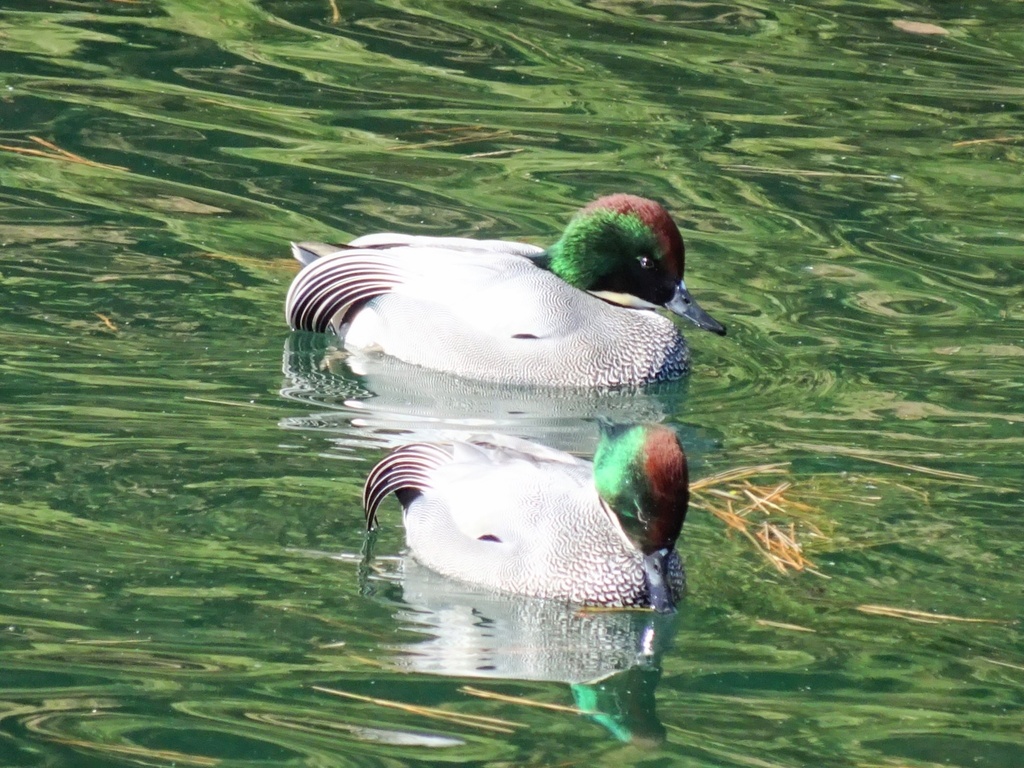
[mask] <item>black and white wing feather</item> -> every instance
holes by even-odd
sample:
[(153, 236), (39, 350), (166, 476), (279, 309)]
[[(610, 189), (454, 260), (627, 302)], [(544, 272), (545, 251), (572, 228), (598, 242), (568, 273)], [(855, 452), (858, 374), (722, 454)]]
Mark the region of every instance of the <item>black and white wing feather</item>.
[(405, 507), (409, 498), (402, 498), (402, 491), (413, 491), (420, 492), (432, 488), (432, 473), (438, 468), (452, 461), (451, 445), (428, 443), (415, 443), (403, 446), (391, 452), (371, 470), (364, 485), (363, 500), (367, 530), (374, 528), (377, 522), (377, 509), (389, 493), (396, 493)]
[(402, 275), (394, 259), (389, 257), (386, 251), (379, 252), (361, 249), (341, 249), (326, 253), (322, 250), (335, 247), (316, 244), (293, 244), (293, 252), (298, 260), (306, 265), (292, 282), (286, 298), (285, 309), (286, 319), (293, 330), (324, 332), (330, 329), (336, 332), (344, 325), (349, 314), (370, 299), (392, 290), (402, 283)]

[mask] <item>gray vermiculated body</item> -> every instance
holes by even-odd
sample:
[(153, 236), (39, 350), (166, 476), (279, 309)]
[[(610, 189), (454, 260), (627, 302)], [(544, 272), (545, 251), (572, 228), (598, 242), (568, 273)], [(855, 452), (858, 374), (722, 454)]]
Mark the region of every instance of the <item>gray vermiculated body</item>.
[[(499, 591), (535, 597), (558, 599), (585, 605), (623, 606), (646, 605), (647, 591), (640, 552), (627, 541), (602, 505), (593, 486), (591, 465), (586, 462), (548, 462), (502, 450), (490, 451), (482, 461), (479, 450), (460, 458), (458, 446), (451, 462), (430, 470), (431, 487), (423, 490), (405, 509), (406, 540), (412, 554), (420, 562), (443, 575)], [(677, 552), (671, 554), (669, 579), (678, 595), (683, 589), (683, 568)], [(501, 542), (478, 540), (482, 536), (497, 537)]]
[[(386, 259), (400, 278), (391, 289), (367, 301), (351, 315), (343, 332), (345, 346), (354, 351), (379, 351), (410, 363), (467, 377), (515, 384), (600, 387), (637, 385), (680, 377), (688, 371), (689, 351), (674, 323), (653, 311), (632, 309), (610, 304), (573, 287), (530, 260), (540, 251), (517, 243), (405, 237), (413, 243), (366, 252), (375, 259)], [(380, 235), (355, 241), (356, 246), (390, 239), (399, 236)], [(359, 250), (342, 252), (340, 258), (360, 259)]]

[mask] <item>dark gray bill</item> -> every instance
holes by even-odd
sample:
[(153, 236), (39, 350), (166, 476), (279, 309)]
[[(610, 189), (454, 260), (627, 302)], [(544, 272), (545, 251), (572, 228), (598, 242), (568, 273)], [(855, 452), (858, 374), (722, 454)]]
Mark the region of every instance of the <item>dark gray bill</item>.
[(669, 549), (660, 549), (643, 557), (643, 567), (645, 578), (647, 583), (650, 607), (659, 612), (669, 612), (675, 610), (675, 598), (667, 578)]
[(690, 294), (684, 283), (681, 279), (673, 296), (664, 306), (674, 313), (691, 321), (700, 328), (722, 335), (726, 335), (726, 328), (700, 307)]

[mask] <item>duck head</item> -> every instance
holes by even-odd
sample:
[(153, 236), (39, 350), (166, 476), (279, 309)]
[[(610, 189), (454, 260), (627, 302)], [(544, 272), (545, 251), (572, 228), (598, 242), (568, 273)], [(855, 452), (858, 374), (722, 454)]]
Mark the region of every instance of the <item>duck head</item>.
[(675, 432), (662, 424), (620, 425), (601, 423), (601, 434), (594, 460), (594, 481), (598, 494), (626, 537), (643, 554), (643, 565), (651, 606), (659, 612), (674, 609), (674, 596), (667, 580), (667, 563), (685, 519), (689, 498), (688, 470), (686, 456)]
[(690, 294), (683, 279), (685, 254), (683, 241), (678, 228), (666, 210), (657, 202), (632, 195), (616, 194), (600, 198), (582, 209), (569, 224), (560, 240), (547, 251), (547, 263), (550, 270), (566, 281), (607, 301), (629, 307), (651, 309), (662, 307), (688, 319), (699, 327), (721, 335), (726, 333), (726, 328), (700, 307)]

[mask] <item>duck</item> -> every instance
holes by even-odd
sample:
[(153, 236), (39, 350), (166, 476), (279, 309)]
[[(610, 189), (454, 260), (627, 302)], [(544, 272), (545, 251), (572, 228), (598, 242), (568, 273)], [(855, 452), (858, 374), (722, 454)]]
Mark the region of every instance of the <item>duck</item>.
[(401, 503), (407, 550), (417, 562), (446, 577), (490, 591), (589, 606), (652, 608), (659, 612), (672, 612), (685, 591), (685, 568), (676, 547), (689, 504), (687, 457), (674, 429), (661, 424), (602, 424), (593, 462), (526, 440), (505, 435), (478, 435), (450, 441), (408, 443), (388, 453), (368, 474), (362, 497), (367, 531), (377, 528), (379, 507), (390, 493)]
[(342, 246), (308, 242), (292, 243), (293, 255), (303, 266), (288, 288), (284, 313), (292, 330), (338, 334), (349, 353), (382, 353), (415, 365), (463, 377), (519, 385), (618, 388), (680, 378), (690, 371), (690, 350), (674, 322), (656, 311), (662, 308), (720, 336), (727, 332), (691, 295), (684, 280), (684, 242), (677, 226), (661, 203), (633, 195), (616, 193), (593, 201), (574, 216), (558, 241), (548, 248), (513, 241), (382, 233), (362, 236)]

